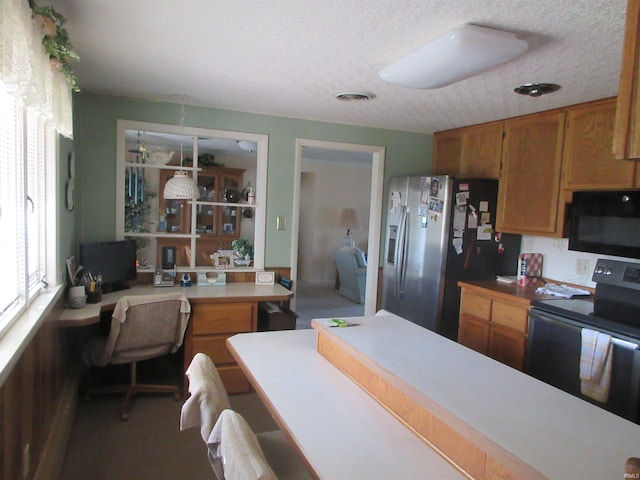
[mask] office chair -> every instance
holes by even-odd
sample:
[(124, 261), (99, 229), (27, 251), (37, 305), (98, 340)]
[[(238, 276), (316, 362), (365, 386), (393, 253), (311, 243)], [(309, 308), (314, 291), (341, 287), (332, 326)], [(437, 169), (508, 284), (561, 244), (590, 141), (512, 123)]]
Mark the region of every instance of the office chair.
[[(229, 398), (214, 364), (210, 357), (202, 353), (197, 353), (192, 360), (186, 372), (189, 382), (189, 388), (190, 396), (183, 405), (181, 413), (180, 426), (181, 431), (195, 427), (200, 427), (202, 439), (207, 445), (209, 458), (212, 468), (218, 479), (223, 480), (225, 476), (221, 454), (218, 450), (221, 430), (212, 438), (214, 428), (220, 420), (222, 412), (232, 412), (229, 402)], [(284, 434), (279, 430), (254, 434), (258, 441), (259, 448), (279, 480), (304, 480), (312, 478), (306, 468), (290, 445)], [(245, 420), (227, 420), (225, 429), (232, 432), (231, 436), (241, 435), (252, 437), (245, 432), (245, 428), (237, 426)], [(249, 450), (259, 457), (254, 444), (244, 447)], [(272, 478), (267, 475), (263, 478)]]
[(121, 420), (126, 421), (129, 416), (129, 406), (134, 395), (138, 393), (173, 393), (177, 399), (181, 399), (181, 387), (177, 385), (137, 384), (137, 362), (166, 355), (177, 351), (182, 344), (191, 310), (186, 296), (181, 293), (169, 293), (156, 295), (134, 296), (126, 296), (119, 300), (114, 310), (109, 334), (89, 340), (86, 344), (82, 354), (82, 360), (87, 367), (103, 367), (110, 365), (130, 363), (130, 383), (123, 385), (111, 385), (91, 387), (85, 386), (85, 395), (95, 394), (126, 393), (121, 408)]

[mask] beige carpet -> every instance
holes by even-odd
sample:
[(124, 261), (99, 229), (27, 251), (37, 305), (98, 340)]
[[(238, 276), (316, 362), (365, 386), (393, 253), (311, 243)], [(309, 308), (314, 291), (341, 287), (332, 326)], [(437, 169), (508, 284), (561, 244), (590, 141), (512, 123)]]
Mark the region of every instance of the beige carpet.
[[(136, 397), (133, 404), (129, 421), (123, 423), (119, 419), (120, 396), (93, 397), (89, 403), (79, 402), (60, 480), (178, 480), (187, 479), (194, 480), (215, 478), (206, 456), (206, 450), (198, 429), (194, 429), (183, 432), (179, 432), (179, 419), (182, 402), (176, 401), (170, 396), (149, 395)], [(230, 396), (232, 407), (243, 415), (256, 432), (273, 430), (277, 427), (257, 396), (252, 394)]]
[(338, 294), (337, 290), (331, 286), (326, 286), (316, 285), (304, 282), (299, 282), (296, 289), (296, 305), (295, 310), (298, 317), (296, 324), (296, 329), (301, 329), (310, 328), (310, 323), (313, 318), (322, 318), (341, 317), (362, 316), (364, 313), (364, 305), (356, 303)]

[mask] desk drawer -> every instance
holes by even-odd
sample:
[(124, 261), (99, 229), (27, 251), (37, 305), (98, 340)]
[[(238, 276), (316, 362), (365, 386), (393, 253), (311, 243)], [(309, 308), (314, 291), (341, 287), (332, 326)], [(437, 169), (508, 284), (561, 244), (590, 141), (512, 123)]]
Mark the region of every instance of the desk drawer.
[(465, 292), (464, 289), (461, 296), (460, 311), (461, 311), (486, 320), (490, 320), (491, 310), (491, 299), (471, 293)]
[(200, 352), (209, 356), (216, 366), (228, 363), (235, 363), (235, 360), (229, 351), (226, 346), (226, 339), (232, 335), (219, 335), (217, 336), (199, 336), (193, 338), (193, 355)]
[(491, 322), (508, 327), (522, 333), (527, 333), (527, 327), (528, 309), (521, 307), (493, 300), (492, 309)]
[(254, 315), (254, 303), (248, 302), (240, 302), (236, 303), (202, 304), (194, 304), (192, 310), (193, 335), (200, 335), (222, 333), (229, 333), (248, 332), (254, 330), (252, 327)]

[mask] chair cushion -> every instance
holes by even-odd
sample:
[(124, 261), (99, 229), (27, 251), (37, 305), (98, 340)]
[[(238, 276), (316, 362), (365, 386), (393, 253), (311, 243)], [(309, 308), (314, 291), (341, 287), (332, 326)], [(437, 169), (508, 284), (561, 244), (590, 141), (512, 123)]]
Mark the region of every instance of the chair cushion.
[(207, 442), (209, 459), (215, 472), (216, 463), (222, 459), (225, 480), (278, 480), (267, 461), (262, 451), (256, 436), (242, 416), (230, 409), (226, 409), (221, 413)]
[(191, 395), (185, 402), (181, 410), (180, 427), (181, 431), (195, 427), (200, 427), (203, 441), (207, 441), (221, 412), (230, 407), (228, 396), (216, 367), (210, 358), (202, 353), (197, 353), (192, 360), (185, 374), (189, 380), (189, 391)]

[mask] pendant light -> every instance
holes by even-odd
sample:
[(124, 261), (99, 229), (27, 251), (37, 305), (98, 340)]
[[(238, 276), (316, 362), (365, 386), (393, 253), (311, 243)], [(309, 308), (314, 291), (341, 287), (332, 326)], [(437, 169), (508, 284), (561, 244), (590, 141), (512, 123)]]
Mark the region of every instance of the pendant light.
[[(197, 200), (200, 196), (200, 192), (196, 183), (186, 170), (177, 170), (174, 174), (173, 178), (169, 179), (165, 185), (163, 195), (165, 199), (192, 200)], [(180, 147), (180, 167), (183, 167), (183, 145), (182, 134), (184, 126), (184, 119), (185, 115), (184, 108), (184, 97), (182, 97), (181, 108), (181, 112)]]

